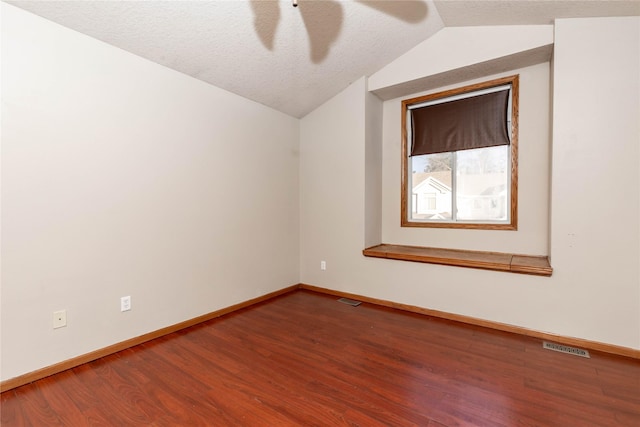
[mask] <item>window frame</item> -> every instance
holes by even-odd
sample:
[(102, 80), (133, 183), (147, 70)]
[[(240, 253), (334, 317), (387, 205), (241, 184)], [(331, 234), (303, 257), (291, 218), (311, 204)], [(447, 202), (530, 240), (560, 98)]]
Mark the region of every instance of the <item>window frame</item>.
[[(474, 229), (497, 230), (517, 230), (517, 193), (518, 185), (517, 180), (518, 150), (519, 75), (514, 75), (452, 89), (409, 99), (401, 100), (401, 151), (402, 155), (401, 176), (401, 227), (437, 228)], [(510, 165), (511, 169), (510, 182), (510, 200), (509, 221), (501, 223), (493, 222), (456, 222), (414, 221), (410, 219), (411, 210), (408, 203), (412, 193), (408, 188), (410, 167), (408, 154), (410, 150), (407, 127), (408, 123), (407, 119), (409, 107), (412, 105), (460, 95), (509, 84), (511, 88), (511, 120)]]

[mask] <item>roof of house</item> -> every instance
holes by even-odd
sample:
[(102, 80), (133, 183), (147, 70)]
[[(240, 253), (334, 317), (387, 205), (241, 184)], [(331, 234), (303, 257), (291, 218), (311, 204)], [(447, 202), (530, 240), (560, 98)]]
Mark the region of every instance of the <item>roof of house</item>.
[(437, 172), (426, 172), (414, 173), (412, 183), (414, 188), (424, 181), (430, 177), (438, 181), (447, 187), (451, 188), (452, 184), (452, 180), (451, 171), (439, 171)]
[[(458, 181), (457, 188), (460, 195), (496, 195), (506, 192), (505, 175), (500, 173), (493, 173), (491, 174), (479, 174), (471, 176), (467, 175), (465, 181)], [(452, 175), (450, 171), (440, 171), (436, 172), (413, 173), (413, 191), (419, 190), (427, 180), (431, 179), (445, 187), (450, 191), (452, 187)]]

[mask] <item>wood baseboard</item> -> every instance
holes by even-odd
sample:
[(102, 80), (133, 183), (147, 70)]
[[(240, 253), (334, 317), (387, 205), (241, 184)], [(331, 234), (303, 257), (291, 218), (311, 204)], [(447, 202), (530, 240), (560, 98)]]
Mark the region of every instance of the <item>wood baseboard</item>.
[(563, 336), (529, 329), (522, 327), (455, 314), (399, 303), (328, 289), (305, 284), (300, 284), (298, 288), (326, 294), (353, 299), (382, 306), (454, 321), (522, 335), (563, 344), (587, 349), (636, 359), (640, 359), (640, 350), (631, 348), (577, 338)]
[(104, 348), (16, 377), (0, 382), (0, 392), (4, 392), (75, 367), (169, 334), (198, 324), (251, 306), (288, 293), (300, 289), (341, 297), (350, 298), (377, 305), (450, 320), (459, 322), (508, 332), (602, 352), (636, 359), (640, 359), (640, 350), (593, 341), (547, 333), (511, 325), (409, 305), (319, 287), (301, 283), (237, 304), (167, 327), (134, 338), (120, 342)]
[(286, 288), (240, 303), (182, 322), (133, 338), (94, 351), (74, 358), (70, 359), (0, 382), (0, 393), (64, 371), (115, 353), (163, 336), (198, 324), (248, 307), (296, 290), (300, 285), (293, 285)]

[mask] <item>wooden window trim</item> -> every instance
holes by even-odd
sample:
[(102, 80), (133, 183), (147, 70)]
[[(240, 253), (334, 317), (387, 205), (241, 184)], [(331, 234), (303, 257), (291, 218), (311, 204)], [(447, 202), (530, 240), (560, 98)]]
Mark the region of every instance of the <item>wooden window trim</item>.
[(436, 264), (464, 267), (543, 276), (551, 276), (553, 271), (547, 256), (522, 255), (509, 253), (462, 250), (425, 247), (387, 244), (381, 244), (363, 250), (363, 256)]
[[(438, 228), (473, 229), (498, 230), (517, 230), (517, 193), (518, 185), (517, 181), (518, 151), (518, 124), (519, 102), (519, 75), (514, 75), (485, 82), (466, 86), (410, 99), (403, 100), (401, 109), (402, 155), (401, 180), (401, 227)], [(419, 103), (489, 88), (506, 84), (512, 84), (512, 106), (511, 139), (510, 149), (511, 155), (510, 223), (502, 224), (495, 223), (437, 222), (418, 222), (409, 220), (407, 181), (408, 181), (408, 153), (407, 112), (408, 106)]]

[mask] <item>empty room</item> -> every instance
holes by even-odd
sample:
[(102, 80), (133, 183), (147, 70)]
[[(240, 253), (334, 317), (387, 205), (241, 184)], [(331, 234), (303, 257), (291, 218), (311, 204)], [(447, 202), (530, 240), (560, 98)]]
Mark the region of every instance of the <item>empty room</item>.
[(331, 426), (640, 426), (640, 1), (435, 0), (9, 1), (1, 1), (0, 232), (0, 425), (5, 426)]

